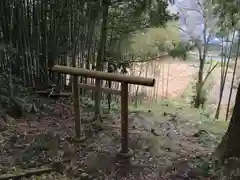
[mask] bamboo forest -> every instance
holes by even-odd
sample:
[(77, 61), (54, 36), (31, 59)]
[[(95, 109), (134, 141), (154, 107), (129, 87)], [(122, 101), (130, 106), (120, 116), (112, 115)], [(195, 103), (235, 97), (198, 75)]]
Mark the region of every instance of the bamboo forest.
[(240, 71), (240, 5), (238, 0), (68, 0), (0, 0), (0, 176), (0, 180), (151, 180), (238, 180), (240, 176), (240, 144), (236, 141), (240, 134)]

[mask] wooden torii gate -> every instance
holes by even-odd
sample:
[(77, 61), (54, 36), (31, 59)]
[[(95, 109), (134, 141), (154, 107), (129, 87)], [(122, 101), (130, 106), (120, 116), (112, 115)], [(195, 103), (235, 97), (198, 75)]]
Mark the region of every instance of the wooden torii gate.
[[(130, 76), (111, 73), (102, 72), (98, 71), (94, 71), (81, 68), (71, 67), (56, 65), (50, 69), (50, 71), (55, 72), (72, 75), (76, 78), (79, 76), (94, 78), (98, 80), (106, 80), (120, 82), (121, 84), (121, 138), (121, 149), (119, 153), (120, 156), (127, 157), (130, 155), (128, 147), (128, 84), (133, 84), (153, 87), (155, 84), (155, 79), (151, 78), (145, 78), (137, 76)], [(75, 130), (76, 136), (79, 136), (79, 133), (77, 129), (81, 127), (81, 122), (79, 118), (77, 125), (75, 121)], [(83, 88), (95, 90), (95, 86), (84, 84), (83, 83), (80, 87)], [(78, 90), (76, 90), (73, 92), (77, 93), (78, 98), (79, 97)], [(79, 89), (79, 86), (75, 88)], [(77, 113), (81, 113), (79, 112), (74, 112)]]

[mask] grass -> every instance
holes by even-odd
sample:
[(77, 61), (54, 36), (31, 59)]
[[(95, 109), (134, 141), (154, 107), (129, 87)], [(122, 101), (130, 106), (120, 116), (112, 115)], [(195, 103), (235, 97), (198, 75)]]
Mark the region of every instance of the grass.
[[(227, 127), (228, 123), (224, 121), (223, 122), (224, 116), (221, 120), (221, 117), (219, 118), (220, 120), (216, 120), (213, 116), (215, 112), (215, 108), (212, 104), (208, 104), (208, 100), (205, 105), (205, 109), (199, 109), (191, 108), (190, 103), (192, 94), (194, 96), (194, 86), (196, 82), (197, 73), (193, 75), (192, 81), (184, 92), (181, 97), (179, 97), (172, 99), (161, 100), (161, 102), (152, 103), (138, 106), (140, 107), (135, 107), (132, 105), (130, 105), (130, 111), (140, 111), (147, 112), (150, 110), (154, 117), (157, 117), (157, 119), (164, 119), (163, 116), (164, 112), (167, 113), (178, 114), (180, 123), (183, 122), (183, 124), (190, 123), (194, 126), (196, 131), (200, 130), (204, 130), (219, 137), (223, 135)], [(204, 85), (204, 90), (206, 90), (208, 94), (206, 95), (208, 96), (214, 85), (214, 78), (213, 74), (210, 74), (207, 80)], [(209, 67), (209, 64), (206, 64), (205, 67), (206, 71)], [(211, 97), (206, 97), (209, 98)]]
[[(151, 111), (153, 121), (157, 121), (161, 124), (172, 124), (176, 128), (182, 132), (181, 137), (177, 136), (174, 138), (170, 138), (164, 135), (157, 137), (149, 137), (149, 141), (153, 143), (151, 147), (155, 150), (153, 151), (167, 156), (174, 157), (178, 154), (185, 155), (182, 150), (181, 147), (190, 155), (187, 158), (190, 163), (197, 165), (207, 173), (205, 174), (209, 174), (220, 176), (213, 169), (207, 166), (212, 163), (209, 159), (209, 154), (212, 154), (224, 135), (228, 127), (228, 122), (224, 121), (224, 117), (220, 117), (218, 120), (214, 118), (215, 106), (207, 102), (205, 108), (206, 109), (199, 109), (191, 108), (189, 102), (189, 98), (192, 93), (193, 95), (193, 88), (194, 80), (188, 87), (181, 97), (172, 99), (167, 99), (153, 104), (149, 103), (150, 104), (143, 105), (137, 108), (131, 107), (131, 111), (140, 111), (147, 112)], [(215, 75), (217, 70), (214, 70), (213, 74), (210, 75), (205, 84), (204, 87), (209, 93), (211, 91), (215, 83), (216, 78)], [(193, 152), (201, 154), (200, 157), (204, 157), (204, 160), (200, 160), (198, 163), (197, 160), (190, 161), (190, 157)], [(173, 123), (172, 118), (166, 118), (166, 114), (170, 114), (175, 117), (175, 121)], [(164, 126), (158, 131), (165, 131)], [(167, 147), (171, 147), (171, 151), (163, 150), (169, 148)], [(207, 63), (205, 67), (206, 69), (210, 66)], [(174, 128), (169, 130), (173, 132), (176, 130)]]
[(218, 66), (220, 66), (220, 62), (219, 60), (209, 59), (207, 59), (205, 63), (207, 64), (211, 64), (211, 62), (214, 66), (216, 63), (219, 63)]
[[(195, 88), (194, 88), (196, 84), (198, 74), (196, 74), (198, 73), (194, 74), (192, 80), (189, 84), (188, 86), (182, 94), (180, 98), (177, 99), (177, 101), (179, 101), (183, 103), (190, 103), (192, 99), (191, 98), (194, 94), (195, 96)], [(203, 90), (205, 90), (207, 94), (207, 99), (208, 97), (210, 92), (213, 87), (214, 83), (214, 78), (212, 74), (210, 74), (203, 87)]]
[[(191, 108), (183, 99), (179, 98), (180, 99), (172, 99), (164, 100), (160, 102), (153, 104), (147, 104), (142, 106), (138, 108), (130, 107), (130, 111), (140, 111), (147, 112), (150, 110), (153, 117), (152, 120), (157, 122), (155, 126), (157, 129), (158, 125), (157, 124), (171, 124), (175, 128), (170, 129), (170, 133), (180, 132), (180, 134), (175, 136), (172, 138), (164, 134), (158, 137), (154, 136), (150, 136), (146, 137), (147, 143), (151, 148), (151, 153), (157, 153), (157, 156), (164, 156), (169, 158), (167, 159), (178, 159), (178, 160), (170, 160), (170, 163), (174, 164), (182, 158), (179, 157), (184, 157), (187, 159), (188, 163), (193, 165), (194, 167), (198, 166), (205, 174), (211, 173), (209, 168), (204, 167), (210, 163), (208, 159), (209, 154), (212, 154), (219, 143), (227, 128), (228, 122), (221, 120), (217, 120), (210, 116), (213, 114), (210, 107), (205, 110)], [(174, 121), (165, 114), (170, 114), (176, 117)], [(162, 127), (157, 131), (165, 132), (164, 126), (160, 126)], [(195, 156), (200, 156), (200, 159), (194, 159)], [(191, 160), (192, 156), (194, 160)]]
[(168, 113), (175, 114), (178, 118), (179, 123), (188, 124), (188, 123), (195, 127), (195, 131), (197, 131), (204, 130), (211, 134), (212, 134), (219, 137), (223, 135), (227, 128), (228, 124), (229, 123), (222, 120), (215, 120), (212, 116), (213, 112), (213, 108), (209, 107), (204, 110), (192, 108), (186, 102), (184, 99), (178, 98), (180, 99), (169, 99), (153, 104), (149, 104), (143, 105), (137, 108), (132, 106), (130, 106), (130, 111), (140, 111), (147, 112), (150, 110), (154, 117), (158, 119), (163, 119), (164, 113)]

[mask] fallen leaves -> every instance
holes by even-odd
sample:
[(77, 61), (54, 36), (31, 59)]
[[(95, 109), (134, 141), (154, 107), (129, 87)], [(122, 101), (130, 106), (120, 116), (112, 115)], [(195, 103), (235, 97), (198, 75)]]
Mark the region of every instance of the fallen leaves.
[[(121, 179), (118, 175), (118, 168), (116, 164), (116, 157), (120, 144), (120, 126), (117, 112), (104, 120), (103, 130), (99, 132), (95, 131), (91, 121), (94, 115), (89, 112), (82, 112), (83, 125), (88, 138), (83, 143), (76, 143), (72, 142), (70, 137), (74, 137), (74, 125), (72, 107), (71, 102), (60, 98), (58, 101), (45, 101), (36, 103), (36, 108), (42, 110), (31, 116), (27, 116), (20, 120), (12, 120), (13, 124), (7, 128), (3, 135), (0, 152), (0, 162), (5, 168), (11, 165), (6, 163), (11, 158), (16, 167), (26, 167), (33, 166), (38, 167), (44, 164), (53, 164), (54, 168), (66, 175), (62, 175), (55, 173), (45, 174), (41, 176), (33, 176), (29, 179), (60, 179), (69, 178), (80, 177), (83, 179), (95, 178), (96, 179), (113, 179), (117, 177)], [(199, 153), (201, 145), (197, 141), (193, 141), (189, 135), (190, 134), (188, 128), (192, 126), (186, 124), (189, 122), (180, 122), (178, 114), (166, 113), (160, 117), (155, 117), (154, 113), (146, 112), (132, 113), (129, 118), (130, 122), (130, 127), (135, 127), (130, 130), (129, 141), (131, 149), (135, 152), (131, 160), (132, 166), (128, 168), (128, 177), (124, 179), (135, 179), (156, 180), (160, 179), (173, 180), (177, 178), (182, 179), (190, 176), (188, 172), (185, 177), (167, 175), (167, 171), (160, 176), (159, 172), (163, 170), (166, 164), (172, 164), (182, 158), (188, 158), (193, 155)], [(182, 170), (176, 167), (176, 174), (182, 174)], [(185, 170), (190, 172), (188, 167), (186, 166)], [(158, 134), (155, 136), (151, 130)], [(7, 159), (5, 163), (1, 159)], [(183, 167), (181, 164), (177, 166)]]

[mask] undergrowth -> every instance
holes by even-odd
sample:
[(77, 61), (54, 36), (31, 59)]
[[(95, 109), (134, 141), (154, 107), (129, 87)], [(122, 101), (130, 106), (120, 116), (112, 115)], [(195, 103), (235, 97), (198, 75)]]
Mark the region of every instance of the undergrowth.
[(164, 112), (175, 114), (178, 116), (181, 116), (180, 121), (186, 122), (187, 121), (196, 125), (198, 128), (208, 130), (213, 133), (216, 134), (224, 134), (225, 131), (227, 127), (228, 123), (220, 119), (218, 120), (214, 119), (213, 114), (215, 109), (210, 106), (204, 109), (199, 109), (193, 108), (184, 100), (180, 98), (178, 99), (169, 99), (161, 100), (161, 102), (159, 102), (152, 104), (146, 104), (139, 107), (130, 106), (130, 111), (145, 111), (143, 112), (151, 111), (154, 116), (162, 116)]
[[(222, 119), (217, 120), (213, 118), (214, 110), (211, 106), (205, 109), (198, 109), (192, 108), (184, 99), (178, 98), (180, 99), (173, 99), (163, 100), (160, 102), (153, 104), (147, 104), (137, 108), (131, 106), (131, 111), (151, 112), (152, 115), (157, 119), (162, 122), (166, 121), (168, 122), (173, 120), (169, 119), (166, 119), (165, 116), (170, 114), (171, 116), (175, 118), (178, 127), (185, 133), (183, 136), (187, 136), (179, 143), (186, 147), (188, 151), (192, 148), (201, 152), (202, 148), (205, 149), (200, 157), (196, 157), (188, 158), (187, 163), (190, 166), (201, 171), (201, 175), (213, 178), (224, 179), (226, 173), (223, 175), (222, 171), (219, 170), (219, 167), (214, 166), (214, 161), (211, 157), (211, 155), (214, 151), (216, 147), (219, 143), (227, 128), (228, 122), (221, 120)], [(170, 139), (165, 136), (160, 138), (158, 137), (158, 140), (153, 139), (155, 146), (154, 148), (159, 150), (159, 146), (165, 147), (171, 144), (172, 150), (174, 153), (180, 151), (179, 149), (176, 149), (179, 139)], [(161, 148), (162, 152), (161, 154), (169, 153), (169, 150), (162, 150), (165, 148)], [(160, 146), (158, 141), (160, 139), (161, 140)], [(190, 136), (186, 135), (190, 133)]]

